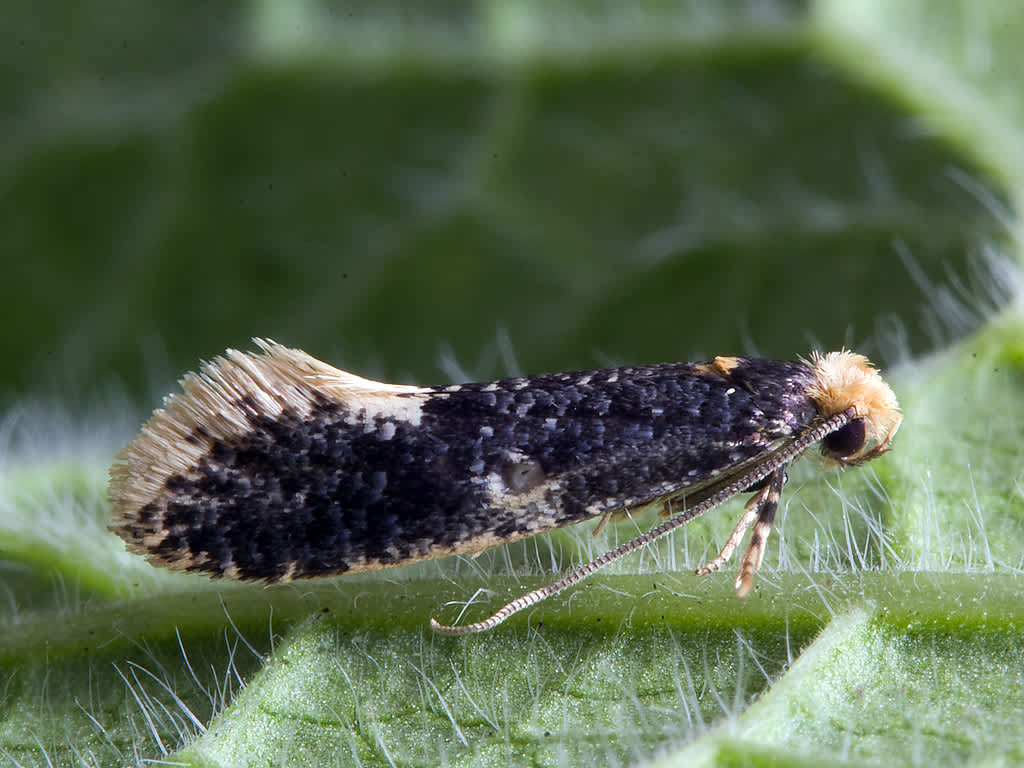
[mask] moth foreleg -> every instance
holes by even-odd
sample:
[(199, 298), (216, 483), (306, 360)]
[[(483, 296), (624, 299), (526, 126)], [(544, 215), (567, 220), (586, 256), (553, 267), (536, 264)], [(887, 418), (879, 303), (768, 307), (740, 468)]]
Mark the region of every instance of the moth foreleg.
[(751, 592), (755, 575), (759, 569), (763, 560), (767, 542), (774, 520), (783, 487), (787, 479), (785, 468), (780, 468), (771, 475), (767, 484), (756, 497), (757, 520), (754, 526), (749, 546), (743, 557), (735, 584), (738, 596), (743, 599)]
[(754, 575), (762, 563), (767, 537), (771, 528), (786, 477), (784, 468), (780, 468), (771, 474), (759, 492), (750, 498), (746, 504), (744, 513), (718, 555), (696, 571), (698, 575), (705, 575), (718, 570), (732, 555), (750, 526), (754, 523), (754, 530), (749, 547), (743, 558), (735, 586), (740, 597), (745, 597), (751, 591)]
[(763, 490), (751, 498), (746, 503), (744, 513), (717, 556), (696, 570), (697, 575), (705, 575), (717, 571), (730, 557), (740, 542), (746, 531), (758, 516), (758, 507), (760, 499), (765, 494)]

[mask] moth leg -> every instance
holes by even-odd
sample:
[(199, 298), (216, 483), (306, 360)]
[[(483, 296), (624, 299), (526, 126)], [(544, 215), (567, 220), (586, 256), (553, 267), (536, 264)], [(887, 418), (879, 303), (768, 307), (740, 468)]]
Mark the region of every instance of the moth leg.
[(610, 510), (605, 512), (592, 532), (592, 537), (596, 537), (604, 530), (615, 514), (615, 510)]
[(744, 598), (749, 595), (753, 587), (754, 576), (762, 564), (767, 542), (778, 506), (782, 490), (787, 478), (784, 468), (780, 468), (771, 475), (768, 483), (752, 501), (756, 501), (757, 521), (754, 525), (749, 547), (743, 557), (735, 584), (738, 596)]
[(746, 531), (758, 516), (758, 506), (766, 491), (763, 489), (747, 501), (744, 513), (717, 556), (696, 570), (696, 575), (705, 575), (717, 571), (731, 556), (733, 552), (739, 544)]
[(607, 511), (602, 516), (592, 533), (592, 537), (598, 536), (610, 522), (621, 522), (632, 518), (631, 511), (627, 508), (620, 508)]

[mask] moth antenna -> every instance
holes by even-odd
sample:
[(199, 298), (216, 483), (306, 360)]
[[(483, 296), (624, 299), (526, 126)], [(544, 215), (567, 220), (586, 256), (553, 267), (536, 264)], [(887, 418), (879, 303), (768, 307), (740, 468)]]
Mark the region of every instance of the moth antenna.
[(493, 628), (515, 614), (576, 584), (612, 562), (649, 544), (726, 501), (793, 461), (814, 444), (845, 426), (857, 416), (855, 408), (849, 408), (830, 417), (762, 461), (728, 485), (698, 504), (636, 538), (613, 549), (568, 574), (554, 583), (525, 594), (507, 604), (487, 619), (465, 625), (443, 625), (432, 617), (429, 624), (434, 631), (447, 635), (462, 635), (482, 632)]

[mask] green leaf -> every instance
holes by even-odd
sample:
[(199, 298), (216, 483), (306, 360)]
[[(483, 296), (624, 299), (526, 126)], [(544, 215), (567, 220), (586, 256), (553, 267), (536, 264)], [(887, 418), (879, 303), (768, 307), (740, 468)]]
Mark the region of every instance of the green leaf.
[[(1019, 51), (1024, 15), (1014, 4), (933, 2), (703, 3), (388, 2), (92, 3), (80, 6), (9, 4), (0, 10), (3, 186), (0, 201), (7, 278), (0, 397), (0, 615), (0, 757), (14, 765), (585, 765), (946, 765), (1022, 763), (1024, 496), (1024, 309), (1018, 297), (1017, 207), (1022, 185)], [(754, 596), (736, 600), (730, 571), (699, 578), (692, 571), (725, 541), (740, 507), (735, 502), (480, 637), (434, 636), (428, 619), (471, 621), (654, 524), (650, 513), (591, 536), (588, 524), (465, 558), (274, 588), (214, 582), (152, 568), (106, 530), (105, 469), (141, 418), (125, 399), (152, 406), (183, 370), (253, 335), (270, 335), (366, 375), (421, 382), (751, 351), (779, 358), (848, 344), (884, 363), (907, 416), (890, 455), (842, 475), (795, 467)]]

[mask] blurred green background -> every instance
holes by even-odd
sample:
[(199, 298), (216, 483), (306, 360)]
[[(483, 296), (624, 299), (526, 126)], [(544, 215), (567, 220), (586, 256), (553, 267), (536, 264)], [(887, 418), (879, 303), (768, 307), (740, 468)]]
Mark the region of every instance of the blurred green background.
[(0, 223), (6, 279), (1, 311), (0, 407), (28, 394), (51, 396), (73, 407), (122, 390), (144, 409), (200, 360), (266, 335), (366, 375), (416, 383), (739, 353), (789, 358), (815, 347), (853, 346), (884, 363), (932, 349), (978, 324), (984, 305), (999, 302), (981, 245), (1003, 237), (1001, 180), (983, 156), (914, 114), (903, 93), (873, 80), (825, 37), (810, 38), (811, 6), (798, 2), (548, 4), (541, 2), (95, 2), (79, 4), (5, 4), (1, 10)]

